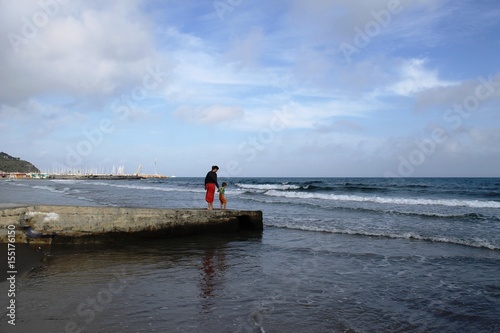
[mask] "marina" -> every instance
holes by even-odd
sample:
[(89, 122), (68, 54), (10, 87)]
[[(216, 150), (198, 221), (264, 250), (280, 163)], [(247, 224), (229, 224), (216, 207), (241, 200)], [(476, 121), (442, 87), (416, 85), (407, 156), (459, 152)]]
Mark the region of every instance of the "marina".
[(168, 178), (170, 177), (162, 175), (154, 174), (84, 174), (71, 174), (73, 173), (65, 174), (34, 173), (27, 173), (14, 172), (10, 173), (0, 173), (0, 178), (7, 179), (88, 179), (107, 180), (111, 180), (144, 179), (157, 178), (159, 179)]

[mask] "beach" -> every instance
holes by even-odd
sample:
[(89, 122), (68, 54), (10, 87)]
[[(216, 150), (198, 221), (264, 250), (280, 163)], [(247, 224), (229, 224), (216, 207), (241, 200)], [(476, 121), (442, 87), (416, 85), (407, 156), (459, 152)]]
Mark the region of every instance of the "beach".
[[(38, 249), (19, 244), (15, 260), (20, 264), (16, 279), (16, 326), (9, 324), (8, 311), (1, 314), (0, 328), (2, 332), (38, 331), (43, 332), (350, 332), (495, 332), (499, 330), (500, 286), (500, 178), (445, 178), (392, 179), (388, 178), (225, 178), (228, 185), (226, 195), (229, 209), (263, 210), (264, 232), (260, 235), (210, 235), (92, 245), (53, 245)], [(0, 202), (4, 204), (40, 204), (156, 208), (201, 208), (206, 206), (202, 178), (172, 178), (132, 180), (31, 180), (0, 181)], [(7, 293), (9, 283), (0, 283), (1, 293)]]

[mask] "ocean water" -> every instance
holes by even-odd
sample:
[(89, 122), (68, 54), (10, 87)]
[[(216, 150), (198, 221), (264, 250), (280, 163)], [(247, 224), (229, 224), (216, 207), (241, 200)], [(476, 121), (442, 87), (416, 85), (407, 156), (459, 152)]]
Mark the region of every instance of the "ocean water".
[[(31, 248), (20, 248), (18, 256), (25, 258), (25, 268), (17, 278), (17, 326), (8, 325), (4, 312), (0, 325), (0, 332), (372, 332), (500, 332), (500, 178), (220, 178), (229, 184), (226, 194), (229, 209), (263, 210), (265, 230), (262, 234), (246, 234), (199, 236), (98, 246), (54, 246), (36, 251)], [(110, 181), (70, 180), (32, 180), (0, 181), (0, 202), (176, 208), (205, 208), (203, 178), (170, 178), (164, 179)]]

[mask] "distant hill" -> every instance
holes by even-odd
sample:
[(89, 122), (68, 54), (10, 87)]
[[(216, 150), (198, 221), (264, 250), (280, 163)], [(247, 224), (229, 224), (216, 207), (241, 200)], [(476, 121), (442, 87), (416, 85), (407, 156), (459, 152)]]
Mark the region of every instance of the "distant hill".
[(27, 161), (22, 160), (17, 157), (13, 157), (3, 152), (0, 152), (0, 171), (5, 172), (17, 172), (26, 173), (31, 172), (38, 173), (41, 171), (31, 163)]

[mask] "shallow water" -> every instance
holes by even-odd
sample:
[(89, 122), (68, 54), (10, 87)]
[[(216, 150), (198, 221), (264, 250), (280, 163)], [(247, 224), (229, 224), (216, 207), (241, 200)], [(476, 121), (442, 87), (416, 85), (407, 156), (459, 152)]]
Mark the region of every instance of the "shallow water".
[[(11, 327), (4, 316), (0, 322), (0, 332), (343, 332), (496, 332), (500, 330), (500, 255), (497, 228), (499, 211), (494, 206), (497, 199), (488, 188), (487, 200), (477, 185), (473, 195), (446, 183), (413, 193), (409, 186), (397, 189), (366, 181), (361, 192), (343, 187), (313, 192), (297, 188), (275, 189), (270, 187), (305, 185), (266, 179), (232, 181), (232, 193), (228, 191), (228, 204), (232, 207), (255, 209), (259, 207), (264, 210), (265, 228), (263, 235), (201, 236), (100, 246), (43, 248), (44, 256), (30, 248), (21, 256), (32, 260), (18, 276), (18, 325)], [(117, 205), (121, 202), (131, 205), (130, 196), (134, 192), (139, 205), (168, 206), (193, 205), (202, 193), (191, 179), (177, 183), (124, 182), (120, 183), (65, 183), (57, 182), (9, 184), (7, 188), (22, 189), (24, 198), (48, 192), (69, 201), (79, 200), (95, 204)], [(301, 197), (298, 201), (290, 197), (292, 193), (340, 195), (342, 189), (365, 199), (362, 207), (357, 201)], [(445, 200), (449, 204), (460, 200), (489, 207), (408, 204), (408, 200)], [(382, 203), (377, 198), (406, 200), (406, 204)], [(242, 185), (268, 187), (245, 189)], [(268, 191), (284, 191), (280, 197)], [(381, 187), (373, 193), (365, 188)], [(61, 184), (66, 189), (59, 194)], [(177, 186), (184, 191), (174, 191)]]
[[(75, 247), (52, 247), (43, 264), (23, 274), (18, 280), (18, 326), (30, 331), (59, 332), (157, 332), (455, 332), (461, 329), (470, 332), (494, 332), (499, 324), (500, 289), (498, 283), (499, 253), (479, 250), (465, 251), (463, 247), (438, 244), (430, 245), (419, 241), (378, 238), (363, 243), (364, 237), (268, 228), (262, 237), (189, 237), (172, 240), (134, 243), (95, 248)], [(0, 326), (3, 332), (13, 332), (3, 320)]]

